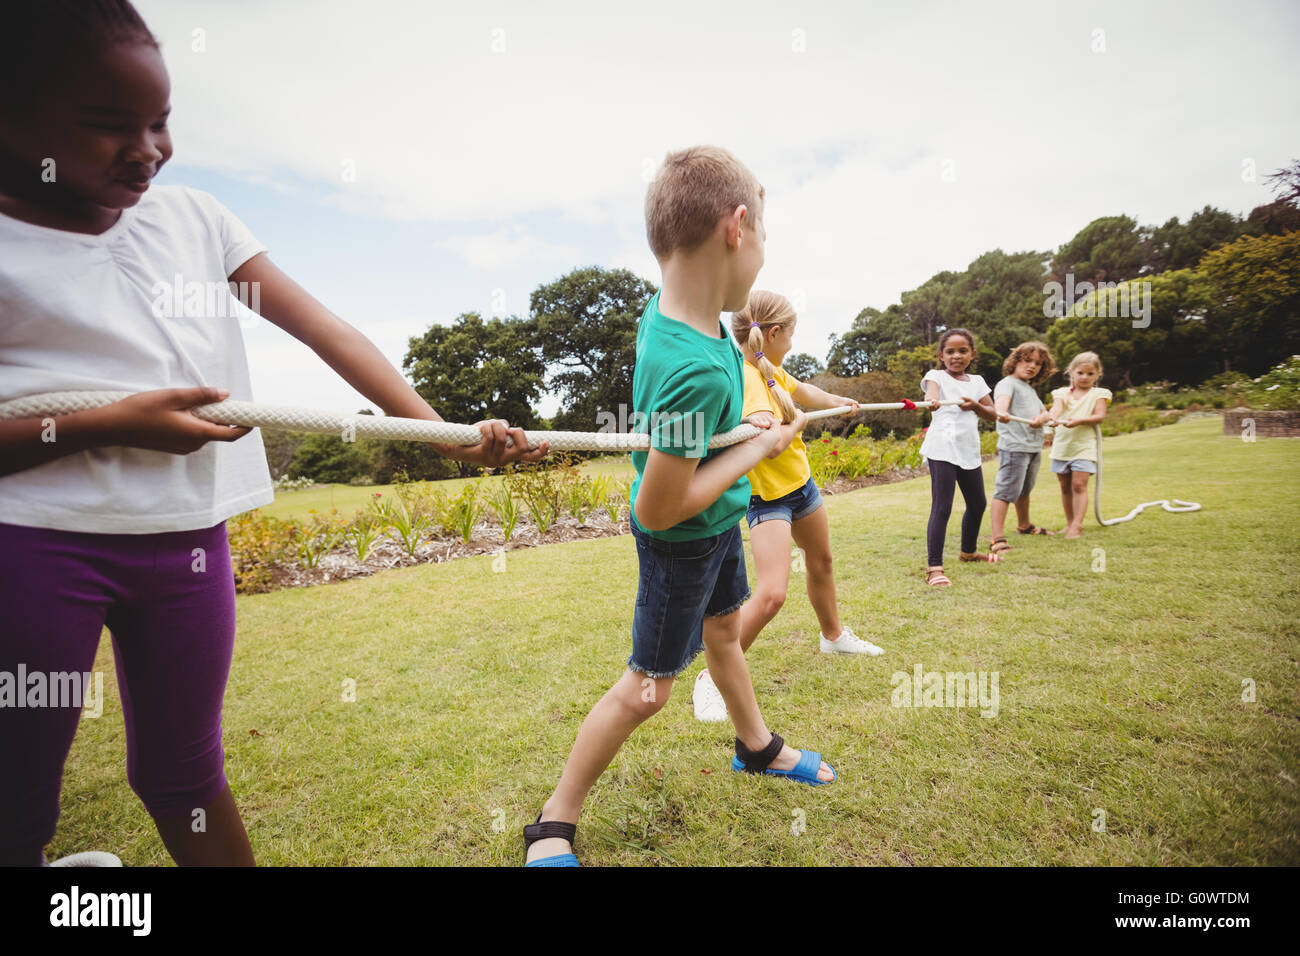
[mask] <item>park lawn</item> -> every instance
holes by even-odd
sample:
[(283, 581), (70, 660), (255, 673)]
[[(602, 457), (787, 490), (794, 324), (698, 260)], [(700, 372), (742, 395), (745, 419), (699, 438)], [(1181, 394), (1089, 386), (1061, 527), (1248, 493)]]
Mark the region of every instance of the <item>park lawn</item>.
[[(258, 509), (264, 515), (283, 520), (308, 518), (312, 511), (324, 513), (336, 508), (342, 516), (351, 517), (354, 513), (365, 509), (376, 493), (391, 494), (396, 485), (352, 485), (335, 483), (293, 491), (277, 491), (274, 503)], [(609, 474), (620, 480), (629, 480), (634, 477), (634, 470), (628, 456), (616, 457), (607, 456), (584, 461), (580, 467), (580, 473), (590, 476)], [(447, 479), (430, 483), (437, 489), (450, 496), (458, 493), (466, 483), (481, 481), (483, 494), (493, 494), (502, 479), (498, 474), (481, 479), (469, 478)]]
[[(1199, 514), (1145, 513), (1127, 524), (1101, 529), (1089, 515), (1083, 539), (1011, 537), (1015, 549), (1002, 566), (957, 564), (957, 504), (948, 537), (950, 590), (926, 590), (921, 577), (929, 488), (924, 478), (827, 498), (844, 620), (888, 651), (880, 659), (833, 658), (817, 653), (817, 624), (795, 572), (787, 606), (749, 653), (756, 690), (768, 724), (794, 745), (819, 749), (841, 774), (838, 783), (818, 788), (730, 772), (731, 726), (694, 721), (689, 690), (703, 658), (687, 671), (664, 710), (635, 733), (592, 792), (579, 828), (576, 852), (587, 865), (690, 864), (1218, 865), (1300, 863), (1300, 674), (1294, 572), (1298, 549), (1300, 441), (1226, 438), (1216, 417), (1106, 440), (1105, 512), (1121, 516), (1137, 502), (1172, 495), (1204, 504)], [(554, 785), (584, 715), (617, 676), (628, 653), (637, 561), (627, 536), (511, 551), (503, 573), (493, 573), (491, 556), (418, 566), (336, 584), (238, 598), (238, 640), (225, 706), (226, 769), (262, 865), (518, 865), (523, 858), (521, 833)], [(107, 639), (97, 661), (107, 692), (103, 718), (83, 721), (65, 772), (62, 819), (50, 856), (90, 848), (113, 850), (130, 866), (171, 862), (126, 780), (121, 712)], [(891, 706), (891, 674), (923, 670), (998, 672), (1000, 705), (994, 718), (970, 708)], [(1062, 516), (1056, 482), (1044, 464), (1035, 500), (1034, 519), (1059, 528)], [(355, 680), (356, 702), (343, 701), (344, 680)], [(1254, 700), (1243, 701), (1243, 681), (1254, 682)]]

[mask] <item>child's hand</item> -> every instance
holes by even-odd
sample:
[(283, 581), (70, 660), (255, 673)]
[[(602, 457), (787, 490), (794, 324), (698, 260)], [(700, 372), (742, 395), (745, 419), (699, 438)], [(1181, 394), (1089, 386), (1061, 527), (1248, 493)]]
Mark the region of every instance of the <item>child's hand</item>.
[(760, 428), (759, 434), (752, 438), (747, 440), (746, 444), (752, 443), (763, 451), (764, 457), (775, 457), (772, 451), (781, 441), (783, 428), (777, 427), (766, 427), (758, 422), (754, 422), (755, 426)]
[(1010, 415), (1005, 412), (999, 412), (997, 415), (997, 420), (1002, 423), (1010, 423)]
[(968, 396), (962, 396), (959, 404), (959, 408), (964, 411), (975, 411), (980, 403), (972, 399)]
[(742, 421), (764, 429), (770, 428), (775, 422), (775, 416), (769, 411), (758, 411), (743, 419)]
[(1075, 422), (1070, 419), (1065, 419), (1059, 423), (1067, 428), (1071, 428), (1075, 427)]
[(773, 449), (766, 457), (770, 458), (777, 458), (791, 445), (793, 441), (806, 426), (807, 422), (807, 415), (801, 411), (797, 413), (796, 418), (789, 423), (771, 430), (778, 434), (780, 439)]
[(506, 420), (486, 420), (475, 423), (483, 437), (479, 444), (471, 446), (435, 443), (434, 447), (443, 456), (453, 460), (477, 464), (487, 467), (497, 467), (514, 461), (533, 462), (541, 460), (549, 453), (549, 442), (544, 442), (536, 449), (530, 451), (527, 446), (527, 437), (522, 428), (510, 428)]
[(230, 396), (227, 390), (210, 387), (190, 387), (155, 390), (137, 394), (103, 407), (97, 416), (103, 437), (99, 444), (132, 447), (183, 455), (197, 450), (210, 441), (234, 441), (250, 432), (251, 428), (222, 425), (205, 421), (190, 413), (189, 409), (222, 401)]
[(859, 412), (859, 402), (850, 398), (842, 396), (832, 396), (834, 400), (832, 407), (840, 407), (851, 406), (854, 413)]

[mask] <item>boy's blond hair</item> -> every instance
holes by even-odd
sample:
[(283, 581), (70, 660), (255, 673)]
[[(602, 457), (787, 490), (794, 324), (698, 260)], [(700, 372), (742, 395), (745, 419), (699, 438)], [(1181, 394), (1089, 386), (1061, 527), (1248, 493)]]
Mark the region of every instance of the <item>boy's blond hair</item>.
[(750, 170), (726, 149), (713, 146), (696, 146), (668, 154), (646, 193), (645, 212), (647, 236), (652, 251), (658, 260), (664, 261), (676, 250), (690, 251), (702, 244), (714, 230), (720, 218), (742, 205), (747, 206), (750, 227), (761, 217), (764, 189)]

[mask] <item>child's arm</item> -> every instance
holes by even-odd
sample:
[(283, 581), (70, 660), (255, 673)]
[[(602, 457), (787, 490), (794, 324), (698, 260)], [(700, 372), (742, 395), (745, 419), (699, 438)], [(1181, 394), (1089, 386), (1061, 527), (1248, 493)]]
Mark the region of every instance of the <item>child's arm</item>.
[(786, 448), (806, 422), (806, 416), (801, 412), (792, 423), (783, 426), (766, 428), (756, 437), (730, 447), (701, 466), (699, 458), (688, 458), (655, 449), (650, 449), (635, 504), (636, 518), (641, 527), (654, 532), (670, 528), (701, 512), (715, 501), (743, 475), (749, 472), (766, 457), (774, 457)]
[(997, 397), (995, 401), (995, 409), (997, 413), (997, 420), (1004, 423), (1009, 422), (1009, 409), (1011, 401), (1011, 394), (1004, 394)]
[(958, 407), (963, 410), (973, 411), (979, 418), (989, 421), (998, 421), (998, 413), (990, 397), (986, 393), (978, 402), (967, 397), (963, 396)]
[(847, 406), (852, 406), (856, 413), (859, 402), (853, 399), (829, 393), (815, 386), (805, 383), (800, 383), (793, 391), (791, 397), (802, 406), (809, 409), (823, 409)]
[(1048, 423), (1054, 425), (1060, 423), (1059, 416), (1064, 411), (1064, 399), (1059, 396), (1053, 396), (1053, 403), (1048, 415)]
[(924, 388), (926, 397), (926, 401), (930, 404), (930, 410), (933, 411), (939, 409), (940, 392), (938, 383), (933, 380), (929, 380), (924, 383)]
[(1100, 423), (1105, 417), (1107, 405), (1107, 400), (1099, 397), (1094, 404), (1094, 410), (1092, 415), (1073, 419), (1062, 422), (1066, 427), (1072, 427), (1096, 424)]
[(0, 476), (20, 472), (77, 452), (103, 446), (124, 446), (187, 455), (212, 440), (233, 441), (246, 435), (251, 429), (227, 426), (207, 422), (189, 413), (189, 408), (221, 401), (229, 397), (229, 392), (211, 387), (194, 387), (157, 390), (138, 394), (109, 405), (50, 418), (53, 423), (52, 433), (47, 431), (44, 418), (33, 417), (0, 422)]
[[(258, 283), (261, 315), (310, 347), (323, 360), (362, 395), (379, 405), (387, 415), (438, 421), (444, 420), (428, 405), (365, 335), (332, 313), (261, 253), (248, 260), (230, 275), (230, 281)], [(549, 453), (548, 443), (529, 453), (522, 428), (509, 429), (504, 420), (493, 420), (477, 423), (484, 438), (478, 446), (434, 444), (434, 448), (445, 457), (494, 467), (512, 461), (537, 461)], [(507, 434), (513, 440), (513, 448), (506, 448)]]

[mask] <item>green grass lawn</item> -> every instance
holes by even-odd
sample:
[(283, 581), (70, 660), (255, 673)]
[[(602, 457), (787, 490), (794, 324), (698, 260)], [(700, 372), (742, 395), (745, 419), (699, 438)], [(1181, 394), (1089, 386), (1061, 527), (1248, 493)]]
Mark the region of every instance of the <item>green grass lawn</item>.
[[(279, 519), (304, 519), (313, 510), (324, 513), (335, 507), (341, 515), (350, 516), (355, 512), (365, 509), (375, 493), (390, 494), (395, 485), (365, 485), (329, 484), (301, 490), (277, 492), (274, 503), (259, 509), (262, 514)], [(630, 480), (635, 474), (629, 456), (604, 457), (587, 460), (579, 468), (584, 475), (610, 474), (620, 480)], [(494, 493), (496, 485), (502, 481), (500, 475), (483, 478), (447, 479), (432, 483), (437, 489), (449, 495), (456, 495), (465, 484), (475, 481), (482, 481), (484, 493)]]
[[(767, 723), (794, 745), (818, 749), (840, 772), (837, 784), (819, 788), (731, 773), (731, 725), (696, 723), (688, 695), (703, 658), (687, 671), (664, 710), (635, 734), (594, 789), (580, 825), (576, 851), (585, 864), (957, 864), (1168, 865), (1300, 863), (1300, 678), (1295, 571), (1300, 525), (1300, 441), (1225, 438), (1219, 419), (1200, 419), (1106, 440), (1106, 515), (1122, 515), (1138, 502), (1172, 495), (1204, 504), (1199, 514), (1145, 513), (1127, 524), (1102, 529), (1089, 517), (1082, 540), (1013, 537), (1014, 550), (1002, 566), (957, 564), (958, 501), (948, 537), (950, 590), (923, 587), (927, 479), (878, 486), (827, 499), (844, 620), (888, 652), (872, 660), (819, 655), (816, 622), (795, 573), (787, 606), (750, 651), (750, 666)], [(493, 573), (490, 556), (415, 567), (337, 584), (239, 598), (238, 644), (225, 703), (227, 772), (262, 864), (520, 864), (521, 835), (554, 785), (584, 715), (620, 672), (629, 650), (637, 561), (630, 536), (511, 551), (504, 573)], [(130, 866), (170, 863), (151, 822), (126, 784), (123, 728), (107, 639), (97, 660), (108, 693), (103, 718), (83, 721), (65, 773), (62, 820), (49, 856), (90, 848), (113, 850)], [(891, 706), (891, 674), (923, 670), (998, 672), (1000, 702), (996, 718), (965, 708)], [(1063, 522), (1056, 482), (1043, 466), (1033, 514), (1039, 524)], [(356, 681), (356, 702), (342, 701), (344, 679)], [(1242, 701), (1244, 680), (1254, 681), (1255, 701)]]

